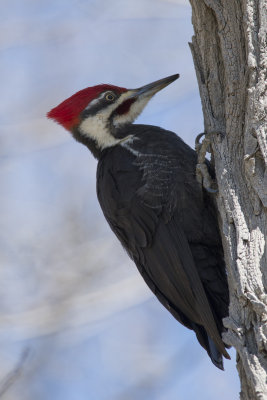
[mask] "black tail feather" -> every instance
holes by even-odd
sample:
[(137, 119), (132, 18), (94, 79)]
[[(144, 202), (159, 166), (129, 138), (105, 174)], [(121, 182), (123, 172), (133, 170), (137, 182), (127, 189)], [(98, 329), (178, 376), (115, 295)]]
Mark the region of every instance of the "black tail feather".
[(212, 339), (208, 336), (207, 335), (208, 339), (209, 347), (208, 353), (211, 359), (211, 360), (216, 367), (222, 370), (224, 370), (223, 362), (223, 358), (221, 353), (219, 352)]
[(195, 332), (198, 340), (201, 345), (207, 352), (213, 364), (218, 368), (222, 370), (224, 370), (223, 360), (223, 356), (221, 353), (217, 348), (213, 340), (208, 336), (204, 327), (200, 325), (193, 323), (191, 324), (192, 328)]

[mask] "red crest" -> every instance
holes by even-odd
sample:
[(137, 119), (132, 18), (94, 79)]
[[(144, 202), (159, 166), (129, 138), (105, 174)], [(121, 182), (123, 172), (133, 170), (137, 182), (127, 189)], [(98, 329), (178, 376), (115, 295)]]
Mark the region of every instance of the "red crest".
[(106, 84), (98, 85), (97, 86), (89, 87), (79, 91), (70, 97), (65, 100), (47, 113), (47, 117), (52, 119), (63, 126), (68, 130), (70, 130), (75, 126), (79, 124), (80, 118), (81, 113), (92, 100), (98, 97), (101, 93), (106, 91), (111, 90), (115, 92), (120, 93), (127, 91), (128, 90), (124, 88)]

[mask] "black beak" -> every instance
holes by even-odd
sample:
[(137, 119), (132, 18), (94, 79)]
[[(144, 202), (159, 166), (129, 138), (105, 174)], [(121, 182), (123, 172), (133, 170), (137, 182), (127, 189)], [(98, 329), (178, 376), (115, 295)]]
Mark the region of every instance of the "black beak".
[(141, 87), (137, 89), (131, 90), (132, 94), (131, 97), (137, 97), (142, 95), (147, 96), (152, 96), (160, 90), (162, 89), (174, 81), (179, 78), (179, 74), (176, 74), (156, 81)]

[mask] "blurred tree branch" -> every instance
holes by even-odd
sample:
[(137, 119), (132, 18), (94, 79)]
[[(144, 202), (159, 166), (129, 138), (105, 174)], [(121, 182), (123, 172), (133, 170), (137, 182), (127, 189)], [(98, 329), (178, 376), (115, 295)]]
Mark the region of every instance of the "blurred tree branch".
[(21, 375), (25, 364), (30, 352), (30, 351), (29, 347), (25, 348), (20, 357), (16, 365), (15, 366), (0, 383), (0, 398), (3, 396)]

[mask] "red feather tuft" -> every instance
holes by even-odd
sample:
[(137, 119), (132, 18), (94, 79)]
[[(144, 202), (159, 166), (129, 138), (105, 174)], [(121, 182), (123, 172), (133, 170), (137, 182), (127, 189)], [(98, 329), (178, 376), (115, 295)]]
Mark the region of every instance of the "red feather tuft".
[(129, 110), (131, 106), (136, 100), (136, 98), (133, 98), (129, 99), (123, 102), (116, 110), (116, 114), (122, 115), (123, 114), (127, 113)]
[(124, 88), (106, 84), (102, 84), (84, 89), (79, 91), (67, 99), (51, 110), (47, 113), (47, 117), (54, 120), (60, 124), (68, 130), (70, 130), (79, 123), (81, 113), (91, 101), (99, 96), (103, 92), (108, 90), (112, 90), (118, 93), (122, 93), (128, 90)]

